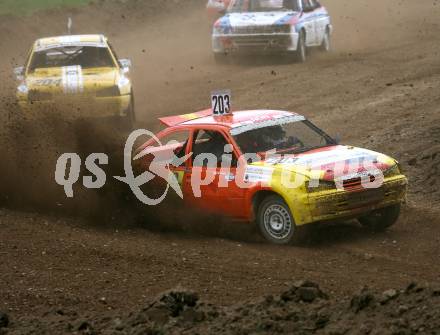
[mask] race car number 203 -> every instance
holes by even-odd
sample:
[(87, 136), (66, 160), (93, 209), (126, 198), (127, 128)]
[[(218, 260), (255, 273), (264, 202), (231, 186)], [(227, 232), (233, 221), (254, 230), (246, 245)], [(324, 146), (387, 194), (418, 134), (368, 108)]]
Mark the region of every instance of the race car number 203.
[(211, 96), (211, 100), (213, 115), (217, 115), (218, 116), (230, 114), (231, 108), (231, 91), (227, 90), (222, 90), (224, 91), (216, 91), (212, 92)]

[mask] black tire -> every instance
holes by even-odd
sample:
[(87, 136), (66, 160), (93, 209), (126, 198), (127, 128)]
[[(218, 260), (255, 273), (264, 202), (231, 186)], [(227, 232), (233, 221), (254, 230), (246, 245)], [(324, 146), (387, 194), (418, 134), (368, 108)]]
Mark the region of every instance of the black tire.
[(398, 204), (373, 211), (368, 215), (358, 218), (358, 221), (364, 226), (375, 231), (383, 231), (395, 224), (400, 216), (401, 206), (402, 205)]
[(300, 63), (302, 63), (306, 62), (307, 58), (307, 57), (306, 37), (304, 31), (302, 30), (299, 35), (297, 49), (295, 52), (295, 60)]
[(332, 50), (331, 37), (329, 28), (327, 26), (326, 31), (320, 48), (322, 52), (329, 52)]
[(126, 116), (124, 118), (123, 124), (124, 123), (123, 127), (127, 130), (132, 131), (135, 127), (136, 122), (135, 107), (134, 98), (134, 94), (133, 91), (130, 95), (130, 103), (127, 112)]
[(270, 195), (264, 199), (258, 207), (257, 216), (257, 224), (261, 233), (266, 240), (272, 243), (282, 245), (288, 244), (293, 241), (297, 229), (292, 215), (289, 208), (285, 202), (280, 196), (274, 195)]

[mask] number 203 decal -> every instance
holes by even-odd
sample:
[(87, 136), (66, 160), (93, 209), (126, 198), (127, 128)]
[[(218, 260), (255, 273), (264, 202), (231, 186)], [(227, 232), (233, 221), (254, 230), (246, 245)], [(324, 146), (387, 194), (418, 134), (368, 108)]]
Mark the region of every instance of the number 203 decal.
[(218, 91), (212, 92), (211, 96), (211, 100), (212, 108), (213, 115), (226, 115), (230, 114), (231, 110), (231, 91), (229, 90), (226, 90), (222, 91)]

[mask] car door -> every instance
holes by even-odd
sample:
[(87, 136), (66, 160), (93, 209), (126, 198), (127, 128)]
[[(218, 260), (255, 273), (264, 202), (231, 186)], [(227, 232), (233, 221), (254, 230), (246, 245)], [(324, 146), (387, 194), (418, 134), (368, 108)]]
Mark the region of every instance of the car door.
[(323, 40), (326, 29), (328, 22), (328, 17), (324, 9), (318, 0), (309, 0), (311, 5), (313, 9), (313, 17), (315, 29), (315, 40), (314, 44), (317, 46), (321, 45)]
[[(164, 197), (158, 204), (165, 202), (169, 204), (172, 203), (181, 202), (181, 196), (177, 193), (182, 193), (182, 182), (189, 163), (184, 157), (189, 154), (190, 130), (186, 129), (170, 129), (158, 134), (157, 138), (152, 138), (147, 142), (137, 151), (145, 153), (134, 163), (135, 170), (139, 173), (148, 172), (153, 177), (148, 182), (141, 187), (142, 192), (153, 202)], [(178, 185), (174, 185), (175, 189), (169, 186), (171, 175), (173, 175), (177, 181)]]
[(311, 4), (310, 0), (301, 0), (302, 13), (300, 18), (302, 27), (305, 29), (306, 33), (306, 45), (308, 46), (312, 46), (316, 45), (316, 39), (317, 41), (316, 32), (316, 25), (314, 15), (314, 10)]
[(191, 147), (192, 156), (189, 169), (184, 178), (184, 197), (190, 205), (202, 210), (213, 213), (231, 217), (239, 217), (244, 216), (243, 210), (245, 195), (245, 190), (239, 187), (235, 182), (237, 166), (237, 154), (230, 142), (228, 135), (224, 132), (213, 128), (200, 128), (194, 132)]

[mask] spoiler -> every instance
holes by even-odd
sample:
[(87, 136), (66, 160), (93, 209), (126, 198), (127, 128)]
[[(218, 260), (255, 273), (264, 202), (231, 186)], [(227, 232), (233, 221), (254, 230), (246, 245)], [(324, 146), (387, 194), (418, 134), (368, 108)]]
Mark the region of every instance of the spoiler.
[(208, 110), (201, 111), (194, 113), (186, 114), (182, 115), (159, 118), (159, 121), (166, 126), (169, 127), (175, 126), (185, 122), (201, 118), (212, 115), (212, 110), (210, 109), (206, 109)]

